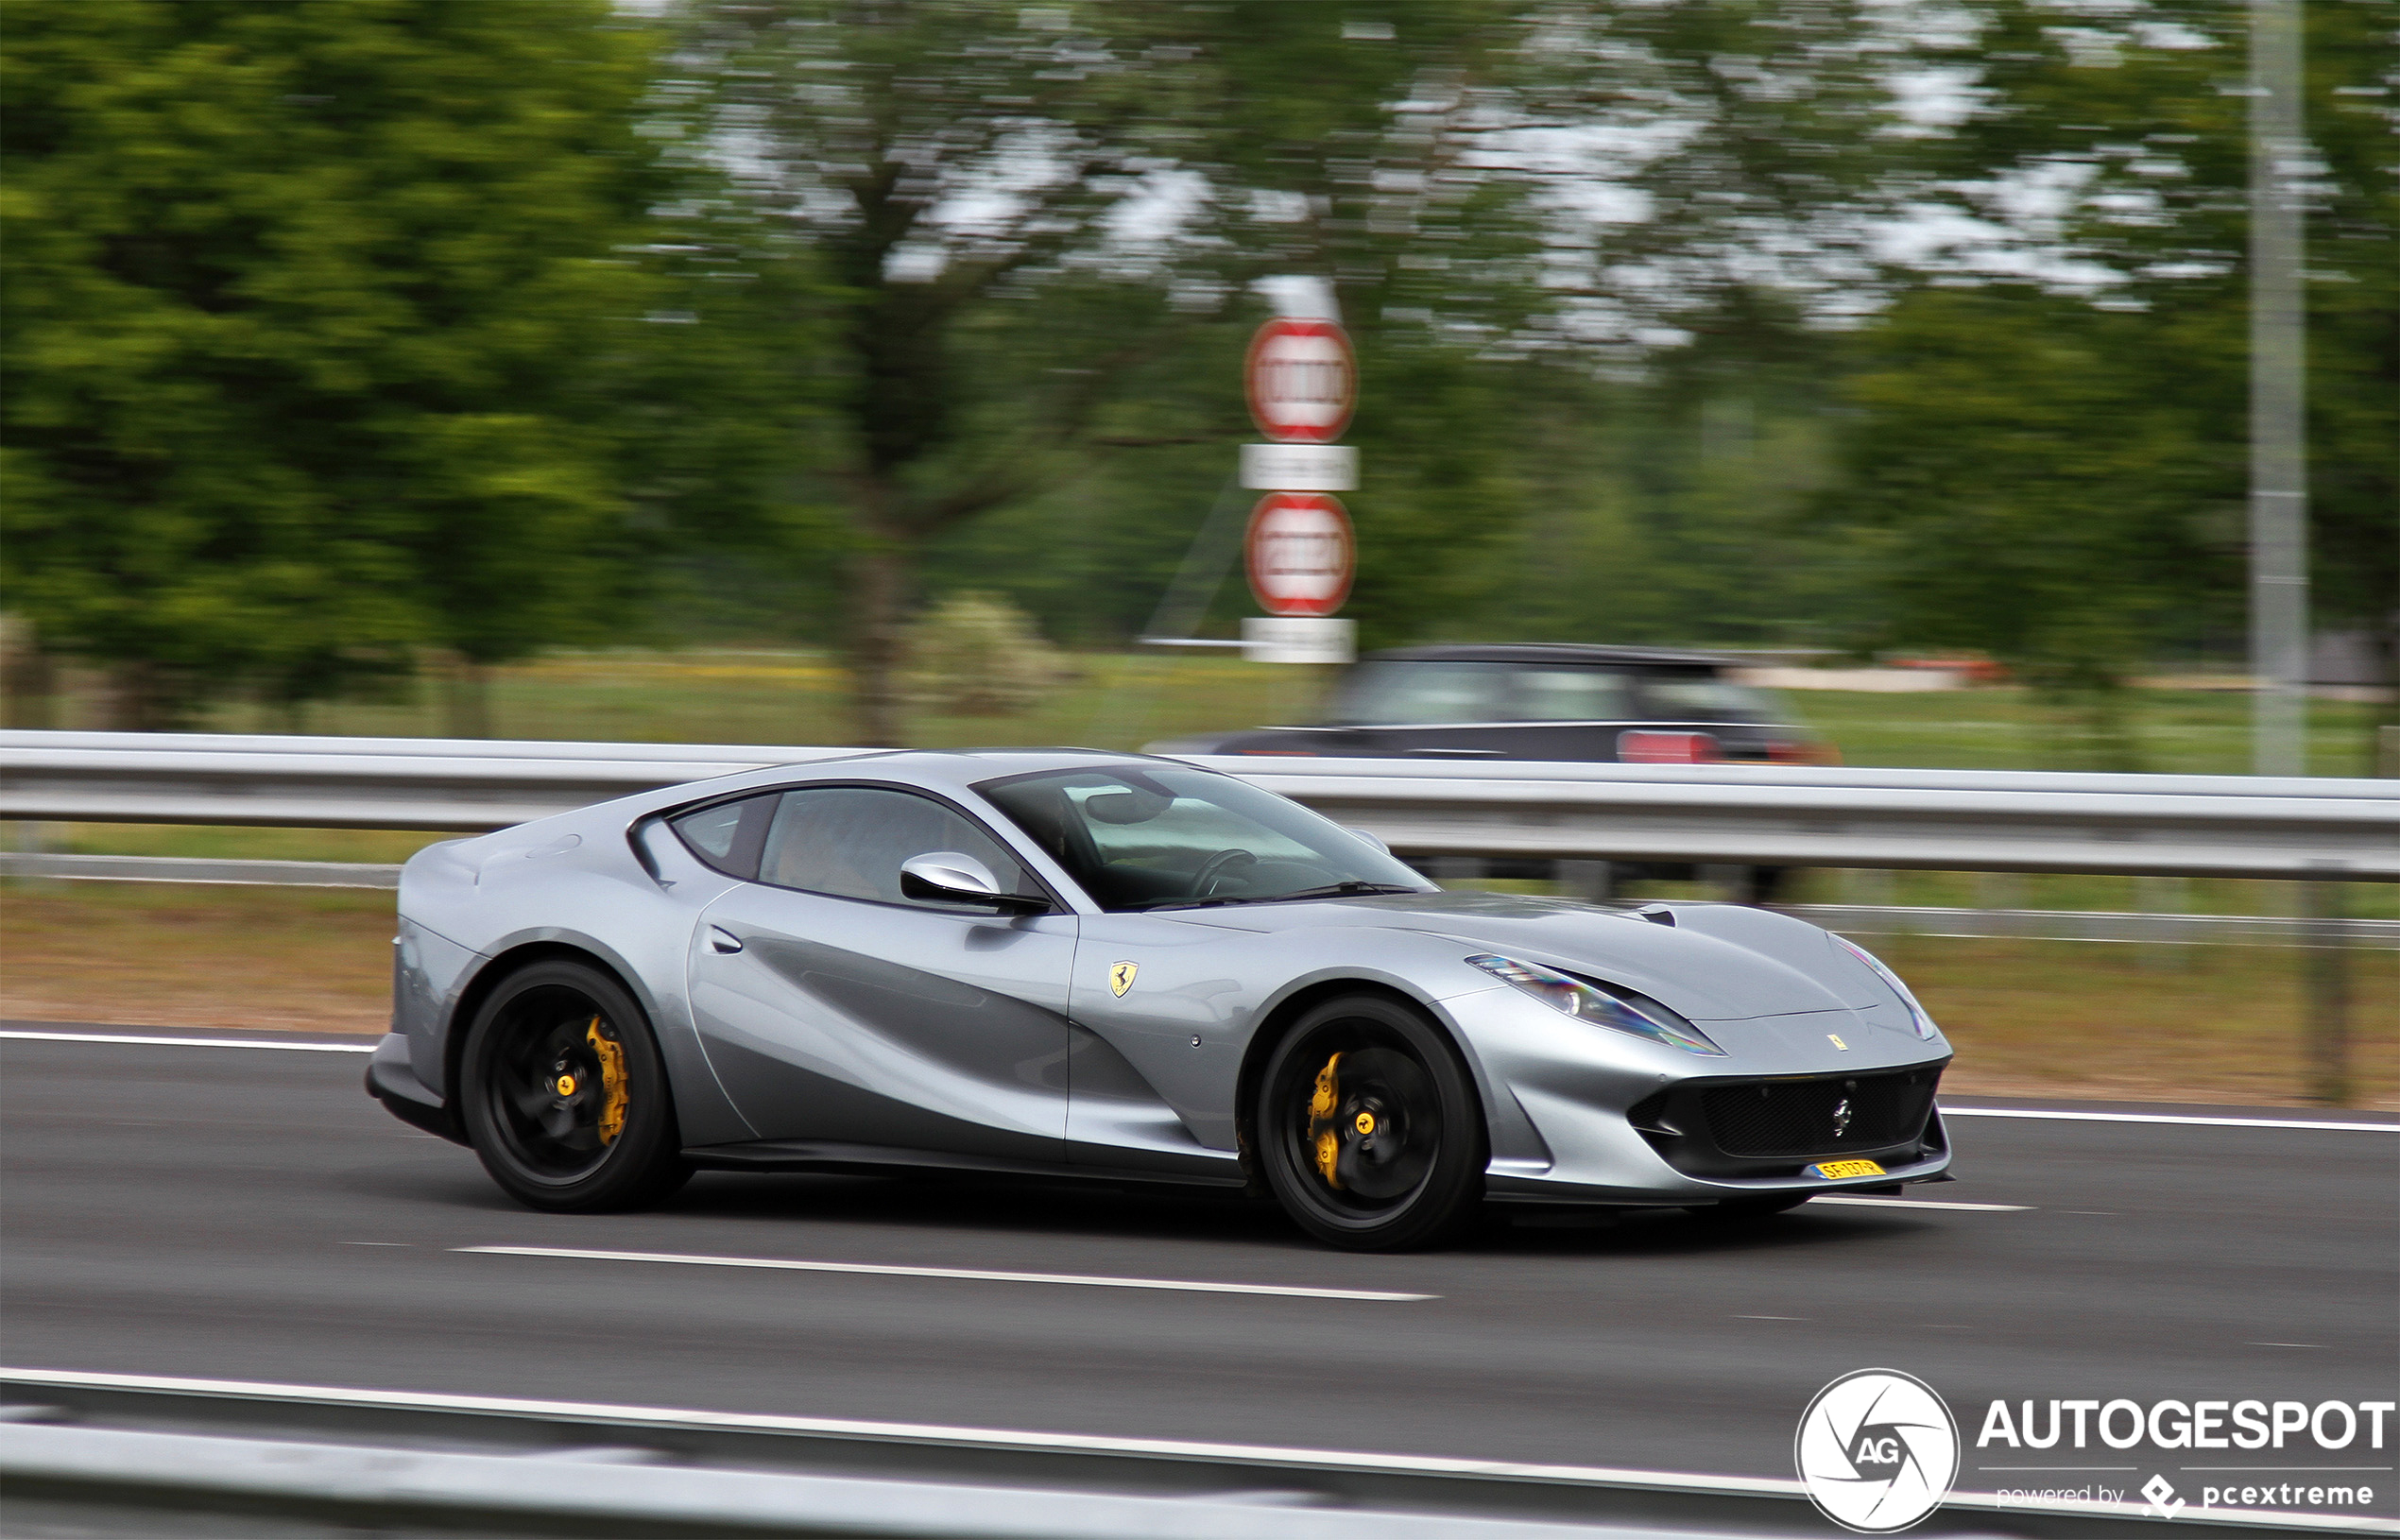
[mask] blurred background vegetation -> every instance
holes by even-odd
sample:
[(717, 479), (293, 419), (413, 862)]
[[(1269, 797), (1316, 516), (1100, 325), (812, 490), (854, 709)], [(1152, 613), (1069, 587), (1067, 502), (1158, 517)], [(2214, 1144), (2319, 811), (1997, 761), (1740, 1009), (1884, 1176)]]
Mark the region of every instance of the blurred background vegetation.
[[(1831, 650), (1966, 649), (2000, 659), (2021, 691), (1801, 702), (1859, 761), (2238, 769), (2241, 699), (2141, 687), (2144, 680), (2240, 666), (2245, 500), (2244, 6), (2237, 1), (1526, 0), (975, 4), (960, 0), (351, 0), (336, 5), (15, 0), (0, 11), (0, 548), (10, 724), (770, 741), (1117, 743), (1305, 711), (1306, 672), (1124, 658), (1227, 481), (1246, 424), (1237, 363), (1280, 276), (1328, 282), (1361, 356), (1358, 618), (1363, 642), (1549, 639)], [(2400, 50), (2388, 0), (2311, 0), (2310, 426), (2316, 618), (2391, 679), (2400, 587)], [(2354, 772), (2388, 704), (2323, 702), (2318, 770)], [(991, 689), (947, 689), (944, 659), (998, 648), (1015, 661)], [(1247, 597), (1226, 582), (1201, 628), (1229, 634)]]

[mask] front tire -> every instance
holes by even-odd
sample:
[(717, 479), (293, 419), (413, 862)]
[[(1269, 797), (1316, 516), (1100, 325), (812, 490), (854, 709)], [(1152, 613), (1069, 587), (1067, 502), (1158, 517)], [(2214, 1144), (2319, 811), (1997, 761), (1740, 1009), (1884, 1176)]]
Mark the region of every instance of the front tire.
[(663, 1062), (643, 1010), (615, 979), (593, 966), (563, 960), (530, 965), (503, 980), (478, 1009), (464, 1045), (461, 1104), (469, 1139), (493, 1181), (522, 1205), (550, 1212), (601, 1212), (648, 1206), (670, 1195), (688, 1179)]
[(1487, 1145), (1481, 1107), (1471, 1078), (1447, 1037), (1416, 1009), (1385, 996), (1362, 993), (1329, 1001), (1303, 1015), (1271, 1053), (1260, 1080), (1253, 1121), (1267, 1183), (1290, 1218), (1318, 1240), (1350, 1251), (1389, 1251), (1434, 1246), (1455, 1236), (1474, 1216), (1481, 1201)]

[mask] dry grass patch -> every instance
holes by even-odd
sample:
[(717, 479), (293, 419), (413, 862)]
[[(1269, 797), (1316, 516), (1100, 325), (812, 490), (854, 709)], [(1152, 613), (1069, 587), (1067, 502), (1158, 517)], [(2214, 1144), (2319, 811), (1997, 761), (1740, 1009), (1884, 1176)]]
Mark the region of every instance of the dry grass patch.
[[(2308, 1103), (2309, 1043), (2303, 1027), (2302, 950), (2281, 947), (2175, 946), (1878, 936), (1861, 938), (1908, 980), (1957, 1048), (1958, 1058), (1945, 1087), (1960, 1093), (2297, 1105)], [(2353, 1106), (2400, 1109), (2400, 950), (2356, 949), (2349, 953)]]
[(0, 894), (0, 1016), (18, 1019), (90, 1021), (211, 1029), (263, 1028), (363, 1034), (386, 1031), (388, 1020), (394, 896), (386, 892), (126, 883), (62, 883), (42, 888), (13, 887)]

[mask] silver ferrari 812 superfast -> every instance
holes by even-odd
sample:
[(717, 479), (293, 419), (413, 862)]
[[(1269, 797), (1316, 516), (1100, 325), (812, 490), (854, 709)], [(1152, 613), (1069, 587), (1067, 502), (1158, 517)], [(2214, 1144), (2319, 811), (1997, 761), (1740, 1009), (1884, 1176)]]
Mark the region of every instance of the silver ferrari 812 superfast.
[(1437, 889), (1374, 841), (1243, 780), (1171, 760), (1066, 749), (872, 753), (665, 788), (420, 851), (401, 882), (394, 1029), (371, 1058), (367, 1088), (403, 1121), (471, 1146), (506, 1191), (537, 1209), (590, 1212), (655, 1203), (697, 1169), (742, 1171), (957, 1170), (1205, 1185), (1271, 1195), (1305, 1231), (1339, 1247), (1390, 1249), (1438, 1243), (1487, 1204), (1689, 1207), (1729, 1218), (1779, 1212), (1820, 1193), (1945, 1179), (1950, 1153), (1933, 1096), (1951, 1050), (1905, 985), (1871, 955), (1811, 925), (1761, 909), (1700, 901), (1616, 906)]

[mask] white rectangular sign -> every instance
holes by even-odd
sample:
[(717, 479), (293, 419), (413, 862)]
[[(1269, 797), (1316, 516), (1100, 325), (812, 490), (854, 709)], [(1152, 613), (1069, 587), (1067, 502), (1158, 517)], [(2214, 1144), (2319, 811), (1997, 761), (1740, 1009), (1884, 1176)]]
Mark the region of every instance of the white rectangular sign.
[(1247, 489), (1311, 491), (1349, 491), (1357, 488), (1358, 456), (1357, 449), (1346, 445), (1290, 443), (1251, 443), (1241, 446), (1241, 485)]
[(1243, 655), (1245, 660), (1277, 663), (1347, 664), (1355, 659), (1355, 624), (1342, 618), (1268, 616), (1245, 618), (1243, 622)]

